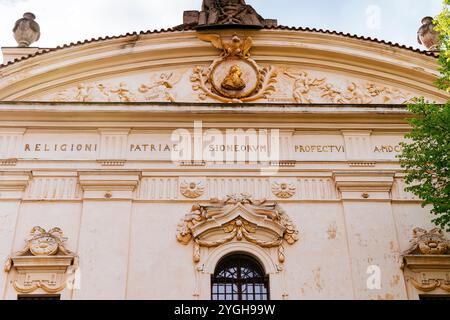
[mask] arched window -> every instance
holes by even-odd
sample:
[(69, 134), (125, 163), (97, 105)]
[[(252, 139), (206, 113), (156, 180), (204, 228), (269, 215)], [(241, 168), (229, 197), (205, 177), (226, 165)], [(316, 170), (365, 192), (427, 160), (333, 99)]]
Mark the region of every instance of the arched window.
[(265, 273), (263, 268), (258, 261), (253, 258), (246, 255), (232, 255), (226, 257), (219, 262), (212, 278), (212, 300), (219, 301), (228, 301), (257, 300), (262, 301), (270, 299), (269, 286), (269, 278)]

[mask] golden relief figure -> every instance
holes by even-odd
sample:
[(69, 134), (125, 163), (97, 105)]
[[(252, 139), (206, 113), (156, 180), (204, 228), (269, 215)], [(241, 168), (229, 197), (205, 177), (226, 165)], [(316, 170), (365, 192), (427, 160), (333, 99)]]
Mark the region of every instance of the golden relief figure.
[(246, 86), (245, 82), (242, 80), (241, 75), (242, 77), (242, 72), (239, 66), (235, 65), (230, 68), (228, 75), (225, 78), (221, 85), (223, 89), (229, 90), (233, 90), (238, 91), (243, 90)]

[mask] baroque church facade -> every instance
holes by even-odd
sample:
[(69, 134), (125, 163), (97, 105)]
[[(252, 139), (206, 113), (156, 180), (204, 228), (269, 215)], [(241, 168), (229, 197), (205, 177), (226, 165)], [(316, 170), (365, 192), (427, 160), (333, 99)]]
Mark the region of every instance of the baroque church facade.
[(429, 208), (421, 208), (421, 201), (405, 191), (404, 173), (397, 159), (408, 128), (406, 104), (421, 96), (441, 104), (450, 98), (433, 85), (439, 75), (436, 51), (424, 51), (373, 39), (320, 30), (279, 26), (276, 20), (263, 18), (244, 1), (204, 1), (200, 11), (186, 11), (182, 25), (169, 29), (94, 39), (54, 48), (38, 48), (29, 46), (41, 36), (34, 15), (27, 13), (13, 28), (19, 47), (2, 48), (5, 63), (0, 66), (0, 260), (5, 262), (0, 278), (0, 299), (61, 299), (65, 300), (108, 299), (262, 300), (355, 299), (411, 300), (448, 297), (450, 293), (450, 256), (448, 234), (432, 226)]

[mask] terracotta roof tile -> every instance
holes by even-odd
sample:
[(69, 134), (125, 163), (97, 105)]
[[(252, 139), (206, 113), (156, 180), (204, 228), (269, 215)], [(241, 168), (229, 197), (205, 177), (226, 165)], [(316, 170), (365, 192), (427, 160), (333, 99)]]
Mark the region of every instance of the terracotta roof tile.
[[(194, 30), (194, 26), (180, 25), (175, 27), (166, 29), (152, 30), (138, 32), (128, 33), (122, 35), (101, 37), (97, 38), (87, 39), (83, 41), (74, 42), (53, 48), (39, 50), (38, 52), (8, 62), (0, 65), (0, 69), (34, 57), (43, 55), (47, 53), (86, 44), (108, 40), (124, 38), (134, 36), (164, 33), (182, 31), (187, 31)], [(310, 32), (334, 35), (361, 40), (384, 44), (393, 47), (407, 50), (428, 56), (435, 57), (437, 58), (440, 55), (436, 52), (422, 50), (408, 46), (403, 45), (389, 41), (381, 40), (375, 38), (360, 36), (348, 33), (305, 27), (292, 27), (279, 25), (281, 26), (267, 26), (263, 29), (270, 30), (284, 30), (295, 31)]]

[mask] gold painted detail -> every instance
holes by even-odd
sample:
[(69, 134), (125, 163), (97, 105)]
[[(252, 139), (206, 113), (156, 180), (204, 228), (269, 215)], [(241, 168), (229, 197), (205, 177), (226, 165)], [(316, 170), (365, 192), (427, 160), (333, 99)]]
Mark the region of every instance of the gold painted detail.
[(259, 201), (253, 200), (249, 194), (239, 194), (228, 196), (226, 200), (212, 199), (208, 205), (197, 204), (193, 206), (191, 212), (184, 217), (183, 221), (179, 224), (177, 232), (177, 240), (181, 243), (186, 245), (194, 241), (194, 263), (201, 263), (201, 248), (214, 248), (233, 241), (247, 241), (263, 248), (277, 248), (279, 263), (285, 263), (284, 243), (291, 245), (295, 244), (299, 239), (299, 232), (289, 217), (277, 203), (268, 204), (265, 200)]
[(450, 248), (450, 242), (446, 238), (443, 231), (438, 228), (433, 229), (430, 231), (420, 228), (415, 228), (413, 231), (413, 238), (411, 241), (411, 245), (410, 249), (405, 252), (404, 255), (443, 255), (450, 254), (449, 250)]
[(277, 74), (274, 67), (270, 66), (266, 67), (261, 67), (251, 58), (250, 51), (253, 44), (252, 38), (248, 37), (244, 40), (235, 34), (230, 41), (224, 40), (221, 36), (213, 34), (201, 34), (198, 39), (210, 42), (215, 48), (221, 50), (221, 56), (212, 62), (209, 68), (195, 67), (191, 79), (194, 91), (200, 91), (199, 98), (204, 101), (208, 97), (218, 101), (230, 103), (239, 103), (255, 101), (259, 99), (266, 98), (276, 90), (274, 85), (277, 81)]
[(274, 195), (280, 198), (286, 199), (291, 198), (296, 194), (296, 188), (293, 184), (276, 182), (272, 184), (272, 191)]
[(232, 90), (239, 91), (243, 90), (246, 86), (246, 85), (242, 79), (242, 71), (239, 65), (235, 65), (230, 68), (230, 70), (227, 76), (226, 76), (221, 85), (222, 88), (226, 90)]

